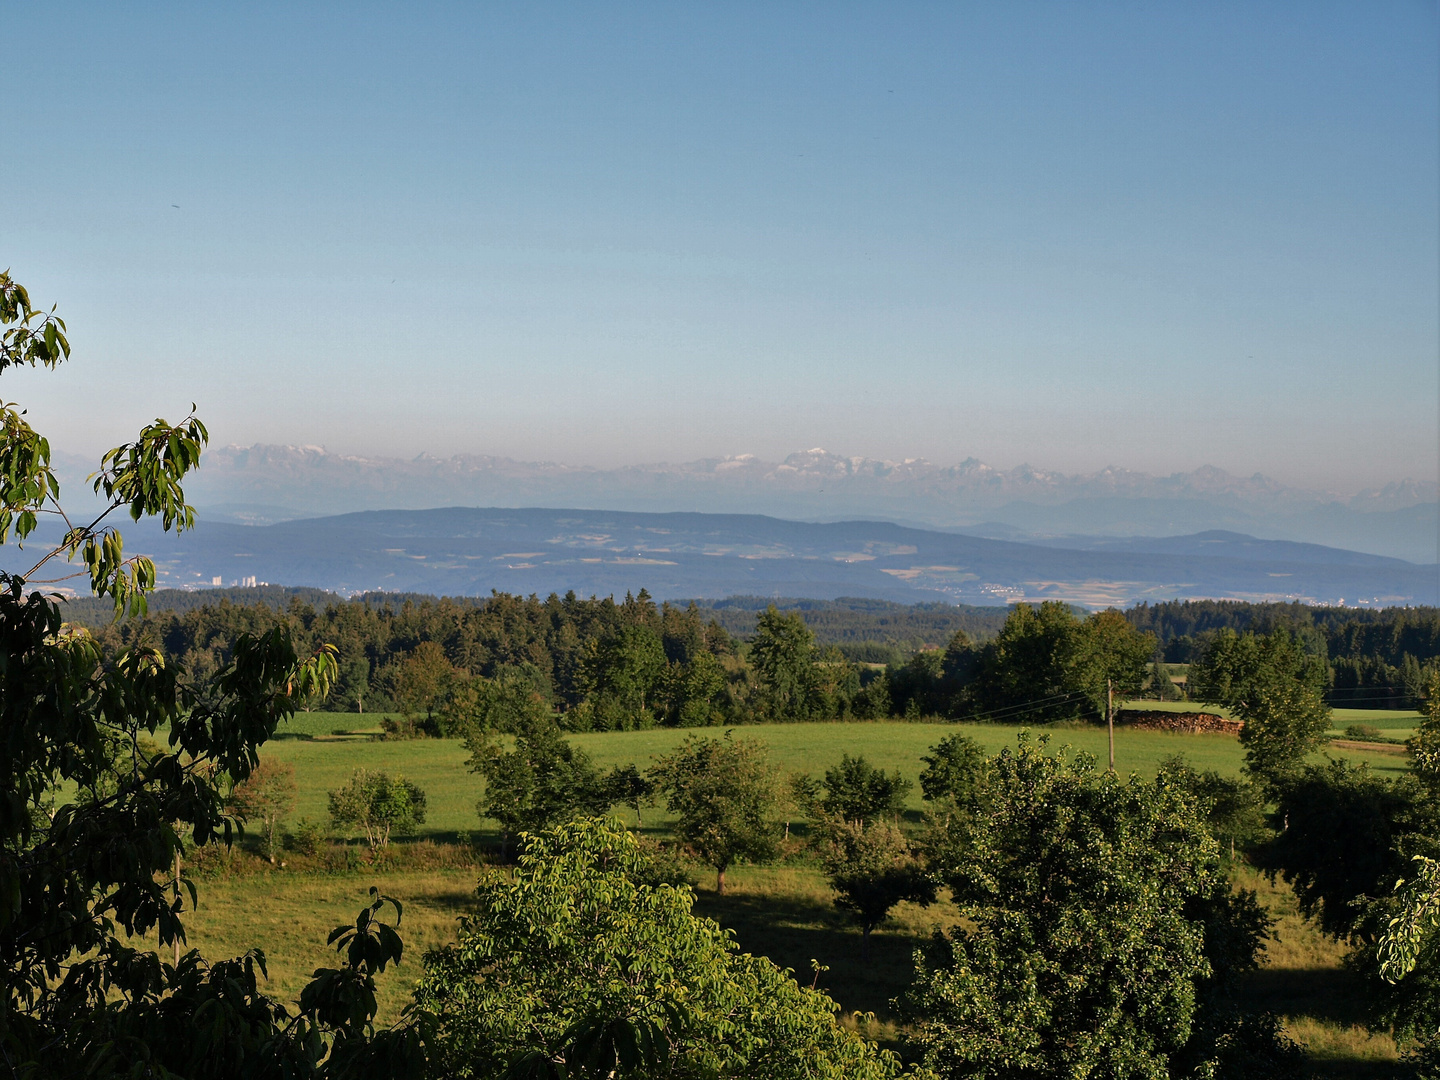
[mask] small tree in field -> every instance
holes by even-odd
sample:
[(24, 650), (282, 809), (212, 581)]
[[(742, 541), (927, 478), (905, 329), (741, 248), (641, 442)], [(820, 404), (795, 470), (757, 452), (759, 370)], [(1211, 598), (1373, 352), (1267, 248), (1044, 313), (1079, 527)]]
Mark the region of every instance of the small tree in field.
[(668, 809), (679, 816), (676, 833), (717, 871), (716, 891), (723, 895), (726, 869), (738, 858), (762, 860), (772, 857), (776, 846), (776, 830), (771, 820), (776, 801), (776, 776), (769, 764), (766, 746), (753, 739), (736, 739), (728, 731), (724, 739), (691, 737), (658, 763), (652, 774), (659, 790), (666, 795)]
[[(1237, 974), (1251, 967), (1270, 924), (1252, 893), (1234, 893), (1221, 864), (1219, 850), (1193, 794), (1164, 770), (1154, 781), (1102, 772), (1088, 755), (1051, 755), (1022, 733), (1019, 748), (992, 759), (989, 798), (955, 864), (940, 869), (964, 920), (946, 933), (921, 962), (907, 999), (926, 1066), (944, 1080), (990, 1077), (1035, 1080), (1057, 1077), (1288, 1076), (1289, 1048), (1269, 1028), (1241, 1019), (1222, 995)], [(1282, 1064), (1281, 1071), (1263, 1072), (1255, 1063), (1266, 1055)]]
[(262, 854), (273, 863), (275, 859), (276, 841), (276, 830), (281, 821), (293, 810), (297, 791), (293, 765), (270, 758), (261, 758), (259, 763), (246, 779), (235, 786), (229, 798), (229, 807), (246, 822), (259, 822)]
[(524, 832), (537, 832), (574, 817), (602, 815), (614, 802), (604, 780), (598, 773), (588, 755), (571, 745), (547, 712), (520, 717), (523, 725), (516, 733), (512, 747), (504, 751), (485, 729), (472, 729), (465, 742), (471, 751), (470, 768), (484, 778), (485, 792), (477, 807), (480, 817), (495, 819), (502, 828), (502, 858), (508, 856), (510, 842)]
[(343, 788), (329, 792), (329, 806), (332, 825), (337, 828), (361, 827), (372, 850), (388, 845), (392, 831), (409, 832), (425, 822), (427, 798), (422, 789), (404, 778), (390, 778), (387, 773), (357, 769)]
[(441, 698), (446, 683), (455, 676), (455, 670), (448, 660), (442, 647), (434, 641), (423, 641), (413, 649), (400, 665), (396, 683), (397, 698), (408, 720), (423, 712), (425, 717), (422, 727), (429, 734), (434, 734), (434, 711)]
[(878, 819), (897, 816), (903, 808), (905, 798), (914, 786), (897, 771), (890, 774), (874, 767), (862, 756), (852, 757), (845, 752), (839, 765), (826, 771), (824, 783), (825, 793), (820, 802), (821, 809), (832, 818), (849, 823), (869, 823)]
[(869, 824), (846, 822), (832, 827), (823, 859), (831, 885), (837, 891), (836, 906), (851, 913), (862, 930), (862, 959), (868, 960), (870, 933), (884, 922), (897, 904), (907, 900), (927, 906), (935, 901), (937, 884), (928, 876), (925, 866), (894, 822), (881, 820)]
[(642, 808), (653, 805), (655, 786), (653, 781), (641, 773), (633, 763), (614, 767), (601, 781), (610, 802), (631, 807), (636, 811), (636, 829), (643, 828)]

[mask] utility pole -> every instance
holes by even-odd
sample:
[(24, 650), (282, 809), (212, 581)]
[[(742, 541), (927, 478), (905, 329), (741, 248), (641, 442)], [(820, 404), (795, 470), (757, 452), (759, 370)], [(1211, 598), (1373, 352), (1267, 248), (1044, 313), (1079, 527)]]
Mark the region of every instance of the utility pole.
[(1106, 710), (1109, 750), (1109, 770), (1111, 774), (1115, 772), (1114, 735), (1113, 726), (1113, 684), (1111, 678), (1107, 677), (1107, 699)]

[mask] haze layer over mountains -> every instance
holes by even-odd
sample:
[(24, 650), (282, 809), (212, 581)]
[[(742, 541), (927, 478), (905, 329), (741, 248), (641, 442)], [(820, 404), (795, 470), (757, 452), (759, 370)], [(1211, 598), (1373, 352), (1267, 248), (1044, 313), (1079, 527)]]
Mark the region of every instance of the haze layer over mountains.
[[(1241, 478), (1211, 467), (1161, 477), (1119, 468), (1075, 475), (1023, 466), (1003, 471), (972, 458), (951, 466), (919, 459), (892, 461), (843, 456), (818, 449), (794, 453), (777, 463), (749, 455), (607, 469), (472, 455), (403, 459), (336, 454), (319, 447), (259, 445), (211, 449), (187, 490), (208, 521), (265, 524), (289, 519), (384, 509), (427, 509), (444, 506), (573, 507), (630, 511), (759, 514), (794, 520), (874, 519), (998, 538), (1071, 542), (1077, 537), (1162, 537), (1224, 529), (1267, 539), (1313, 543), (1426, 563), (1436, 561), (1436, 484), (1404, 479), (1367, 492), (1338, 493), (1287, 486), (1260, 474)], [(92, 465), (76, 460), (68, 471), (78, 478)]]
[(815, 449), (772, 463), (748, 456), (607, 470), (479, 456), (401, 460), (332, 454), (319, 447), (257, 446), (210, 451), (188, 494), (201, 510), (199, 527), (177, 538), (148, 523), (126, 526), (127, 548), (155, 558), (162, 587), (202, 588), (260, 583), (318, 587), (345, 594), (377, 590), (462, 595), (491, 592), (613, 594), (645, 588), (659, 600), (739, 595), (877, 598), (986, 604), (1055, 599), (1093, 607), (1180, 598), (1225, 598), (1374, 606), (1436, 603), (1436, 486), (1406, 481), (1379, 490), (1341, 495), (1284, 486), (1259, 474), (1242, 479), (1210, 467), (1160, 478), (1118, 468), (1077, 476), (1025, 467), (1006, 471), (971, 460), (952, 466), (843, 457)]

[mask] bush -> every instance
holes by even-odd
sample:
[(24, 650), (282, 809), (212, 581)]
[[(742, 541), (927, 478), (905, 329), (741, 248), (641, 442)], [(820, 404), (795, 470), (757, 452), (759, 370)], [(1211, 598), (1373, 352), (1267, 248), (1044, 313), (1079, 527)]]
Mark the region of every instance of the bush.
[(897, 771), (891, 774), (875, 768), (862, 756), (852, 757), (844, 752), (840, 764), (826, 771), (824, 783), (825, 794), (820, 800), (820, 807), (828, 817), (842, 822), (869, 823), (881, 818), (898, 817), (913, 784)]
[(616, 821), (574, 820), (528, 839), (514, 875), (490, 871), (479, 883), (474, 916), (462, 920), (459, 944), (427, 953), (414, 1013), (433, 1032), (431, 1065), (436, 1075), (492, 1080), (518, 1076), (724, 1077), (781, 1080), (885, 1080), (900, 1074), (898, 1059), (835, 1023), (836, 1004), (822, 992), (804, 988), (770, 960), (742, 953), (719, 924), (692, 914), (694, 895), (688, 888), (649, 884), (656, 872), (639, 845)]
[(311, 822), (308, 818), (300, 818), (293, 829), (284, 836), (284, 846), (286, 850), (307, 856), (313, 856), (317, 854), (325, 840), (325, 833), (319, 824)]
[(1382, 732), (1376, 727), (1370, 724), (1356, 723), (1347, 726), (1344, 730), (1344, 734), (1348, 739), (1366, 740), (1382, 739)]
[(392, 779), (386, 773), (357, 769), (345, 787), (329, 792), (329, 806), (332, 825), (337, 828), (359, 826), (373, 850), (388, 845), (392, 831), (404, 833), (412, 831), (425, 821), (427, 799), (423, 789), (403, 778)]

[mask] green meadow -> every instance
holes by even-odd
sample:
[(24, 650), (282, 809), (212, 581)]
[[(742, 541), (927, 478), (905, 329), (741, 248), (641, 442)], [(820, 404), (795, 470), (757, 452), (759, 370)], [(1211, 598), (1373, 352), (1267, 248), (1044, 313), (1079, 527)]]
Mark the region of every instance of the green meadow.
[[(425, 852), (449, 850), (421, 843), (383, 863), (369, 864), (359, 850), (348, 871), (324, 872), (270, 865), (250, 856), (227, 859), (201, 873), (199, 908), (190, 921), (191, 941), (211, 956), (231, 955), (257, 945), (267, 953), (272, 993), (294, 997), (316, 967), (329, 962), (323, 938), (333, 926), (352, 919), (373, 885), (403, 901), (407, 960), (381, 980), (382, 1019), (397, 1019), (420, 975), (423, 951), (455, 939), (455, 919), (466, 912), (479, 866), (425, 866)], [(833, 903), (824, 875), (798, 842), (775, 864), (732, 868), (724, 897), (717, 896), (707, 869), (695, 866), (697, 910), (732, 930), (741, 949), (769, 956), (807, 983), (814, 979), (840, 1002), (847, 1022), (867, 1024), (873, 1037), (895, 1040), (900, 1022), (892, 1001), (909, 983), (913, 953), (956, 916), (948, 901), (925, 909), (906, 904), (874, 936), (868, 960), (861, 960), (857, 932)], [(1289, 890), (1243, 867), (1236, 871), (1241, 884), (1256, 889), (1279, 922), (1280, 932), (1247, 991), (1254, 1003), (1283, 1014), (1291, 1035), (1307, 1047), (1316, 1076), (1377, 1077), (1397, 1076), (1397, 1048), (1387, 1036), (1368, 1034), (1358, 1020), (1358, 987), (1340, 962), (1345, 950), (1299, 917)], [(441, 843), (494, 836), (475, 813), (481, 782), (466, 767), (467, 751), (458, 740), (384, 741), (367, 731), (380, 717), (311, 713), (299, 715), (263, 753), (293, 764), (300, 789), (294, 819), (326, 822), (326, 793), (361, 767), (404, 775), (426, 789), (430, 808), (421, 838)], [(1014, 744), (1021, 727), (879, 722), (738, 727), (735, 734), (765, 741), (778, 769), (820, 775), (846, 752), (916, 779), (929, 746), (958, 729), (992, 752)], [(1116, 729), (1116, 758), (1119, 771), (1152, 775), (1162, 761), (1180, 754), (1196, 768), (1238, 774), (1244, 757), (1234, 736), (1140, 731)], [(654, 730), (571, 736), (603, 768), (633, 762), (643, 767), (681, 742), (690, 731)], [(1102, 727), (1037, 730), (1034, 735), (1105, 760), (1108, 736)], [(1334, 748), (1330, 752), (1390, 773), (1406, 768), (1406, 758), (1393, 752)], [(1337, 713), (1336, 726), (1380, 720), (1412, 727), (1416, 716)], [(662, 808), (645, 811), (644, 832), (663, 836), (670, 821)], [(917, 787), (910, 795), (908, 818), (917, 822), (922, 805)], [(634, 810), (621, 813), (633, 824)]]
[[(429, 795), (428, 817), (420, 835), (444, 841), (487, 831), (474, 809), (482, 793), (481, 780), (467, 769), (467, 751), (459, 740), (425, 739), (390, 741), (372, 737), (370, 718), (346, 713), (302, 713), (262, 753), (293, 764), (300, 791), (294, 816), (321, 823), (327, 818), (327, 792), (342, 785), (356, 768), (386, 771), (415, 781)], [(979, 742), (991, 754), (1014, 744), (1022, 727), (996, 724), (937, 724), (894, 722), (859, 722), (745, 726), (733, 729), (737, 737), (757, 738), (769, 747), (773, 763), (784, 772), (806, 772), (819, 777), (845, 754), (862, 755), (880, 768), (899, 771), (913, 782), (923, 767), (923, 755), (945, 735), (958, 731)], [(1153, 775), (1162, 761), (1180, 754), (1195, 768), (1237, 775), (1243, 763), (1242, 750), (1234, 736), (1130, 730), (1122, 726), (1115, 729), (1116, 767), (1122, 773)], [(570, 738), (603, 769), (633, 762), (644, 769), (695, 731), (659, 728), (642, 731), (576, 734)], [(1034, 729), (1033, 737), (1048, 737), (1052, 746), (1090, 753), (1103, 764), (1107, 758), (1107, 732), (1101, 726)], [(1404, 757), (1381, 748), (1369, 751), (1346, 747), (1328, 751), (1338, 756), (1367, 761), (1375, 770), (1391, 773), (1407, 768)], [(663, 831), (669, 820), (662, 807), (643, 814), (646, 829)], [(1372, 722), (1367, 711), (1359, 719), (1337, 710), (1337, 735), (1349, 722)], [(918, 812), (923, 806), (917, 786), (910, 794), (909, 808)], [(701, 729), (700, 734), (719, 735), (718, 729)], [(1403, 718), (1408, 730), (1419, 717)], [(337, 731), (366, 732), (337, 736)]]

